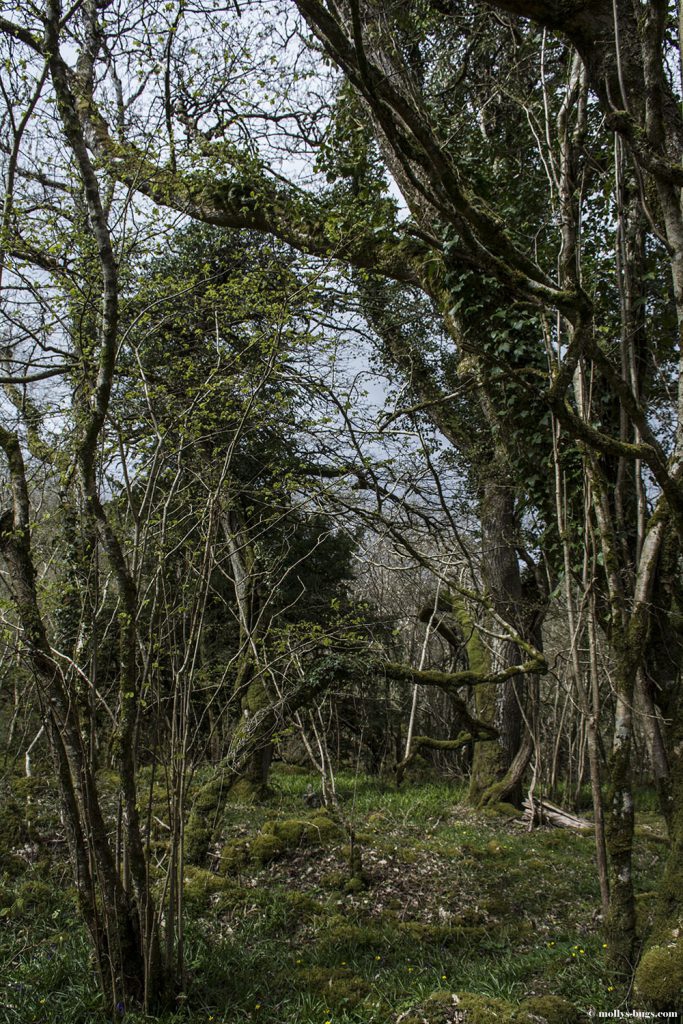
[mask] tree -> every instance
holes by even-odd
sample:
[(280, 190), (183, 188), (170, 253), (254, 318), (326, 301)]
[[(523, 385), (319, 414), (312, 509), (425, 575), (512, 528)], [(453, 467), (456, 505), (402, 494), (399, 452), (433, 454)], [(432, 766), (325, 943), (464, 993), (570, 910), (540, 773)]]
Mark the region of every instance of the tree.
[[(682, 536), (681, 423), (675, 398), (661, 417), (661, 396), (677, 386), (683, 322), (682, 126), (679, 99), (668, 63), (679, 58), (677, 28), (665, 3), (414, 3), (389, 11), (371, 2), (328, 5), (320, 0), (298, 0), (296, 6), (317, 43), (356, 93), (409, 216), (371, 195), (293, 185), (276, 147), (296, 135), (304, 155), (320, 142), (299, 92), (285, 52), (283, 92), (270, 77), (279, 107), (265, 121), (288, 126), (271, 140), (247, 126), (255, 114), (238, 81), (225, 80), (208, 32), (197, 41), (197, 26), (213, 17), (207, 9), (152, 10), (145, 44), (154, 60), (143, 102), (118, 71), (135, 59), (122, 14), (88, 5), (71, 15), (80, 60), (71, 68), (55, 53), (60, 14), (50, 5), (50, 30), (44, 42), (37, 20), (0, 22), (12, 45), (49, 60), (50, 84), (60, 99), (64, 134), (82, 169), (88, 202), (95, 202), (85, 143), (111, 176), (155, 202), (215, 225), (268, 232), (311, 254), (335, 257), (362, 271), (421, 289), (435, 305), (458, 352), (470, 344), (477, 366), (498, 368), (552, 415), (557, 482), (569, 481), (578, 453), (583, 503), (572, 498), (559, 509), (583, 508), (597, 539), (598, 592), (595, 605), (614, 658), (617, 698), (610, 770), (611, 792), (608, 835), (611, 863), (610, 949), (626, 973), (635, 955), (631, 843), (633, 824), (631, 777), (634, 699), (636, 692), (650, 719), (649, 740), (673, 842), (660, 919), (636, 985), (644, 998), (669, 999), (648, 982), (647, 959), (680, 958), (679, 906), (671, 885), (680, 853), (679, 677), (667, 678), (663, 697), (647, 682), (647, 647), (665, 634), (678, 643), (673, 593), (663, 614), (652, 615), (652, 597), (659, 573), (667, 574), (661, 552), (670, 527), (678, 550)], [(487, 322), (507, 305), (513, 311), (508, 336), (487, 350), (487, 334), (470, 331), (490, 290), (498, 297), (482, 318)], [(216, 40), (243, 56), (254, 22), (217, 25)], [(618, 272), (605, 289), (605, 257), (613, 222), (618, 231)], [(511, 123), (520, 146), (500, 148), (497, 131)], [(648, 263), (668, 276), (669, 297), (648, 277)], [(153, 107), (159, 120), (147, 137), (137, 127)], [(575, 573), (571, 544), (563, 543), (564, 574)], [(677, 327), (674, 345), (661, 327), (671, 314)], [(510, 601), (501, 575), (493, 601)], [(538, 426), (531, 418), (521, 436), (531, 442)], [(529, 84), (533, 101), (520, 103), (520, 85)], [(614, 212), (600, 200), (601, 189), (614, 198)], [(588, 226), (587, 212), (601, 209), (605, 215)], [(661, 715), (664, 710), (673, 716), (667, 737)], [(637, 530), (623, 530), (633, 508)], [(112, 267), (101, 247), (103, 274)], [(268, 49), (268, 26), (257, 44)], [(616, 175), (607, 163), (616, 148)], [(481, 70), (492, 51), (491, 74)], [(11, 437), (5, 451), (16, 461)]]

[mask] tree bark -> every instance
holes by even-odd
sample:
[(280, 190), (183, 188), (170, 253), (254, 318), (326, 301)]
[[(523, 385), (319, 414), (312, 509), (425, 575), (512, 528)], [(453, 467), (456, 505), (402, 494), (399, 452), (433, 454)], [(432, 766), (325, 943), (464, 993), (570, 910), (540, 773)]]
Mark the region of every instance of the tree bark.
[[(496, 466), (496, 471), (485, 477), (481, 485), (480, 514), (482, 533), (481, 567), (484, 584), (495, 611), (521, 635), (523, 629), (521, 621), (522, 588), (518, 557), (516, 551), (515, 491), (504, 469)], [(476, 687), (475, 702), (477, 717), (496, 729), (498, 737), (494, 742), (475, 743), (470, 784), (469, 797), (474, 804), (484, 804), (494, 797), (499, 800), (504, 798), (516, 806), (521, 806), (521, 773), (516, 773), (502, 796), (498, 785), (506, 776), (520, 750), (522, 734), (522, 704), (525, 692), (524, 677), (519, 674), (501, 685)], [(495, 640), (492, 653), (485, 651), (481, 638), (472, 637), (467, 650), (478, 659), (490, 657), (492, 670), (498, 671), (518, 662), (519, 654), (513, 642)]]

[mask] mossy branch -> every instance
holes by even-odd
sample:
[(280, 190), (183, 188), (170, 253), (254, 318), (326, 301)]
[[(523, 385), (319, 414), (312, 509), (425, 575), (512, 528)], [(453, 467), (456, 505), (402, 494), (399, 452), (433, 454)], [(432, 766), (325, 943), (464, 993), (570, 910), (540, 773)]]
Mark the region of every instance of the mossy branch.
[(546, 660), (539, 652), (535, 652), (534, 656), (522, 663), (510, 666), (497, 672), (481, 672), (466, 670), (455, 672), (445, 672), (434, 670), (419, 670), (406, 665), (388, 662), (383, 665), (386, 676), (401, 681), (405, 681), (418, 685), (434, 685), (454, 696), (460, 687), (504, 683), (516, 676), (537, 673), (545, 673), (548, 667)]
[(497, 730), (482, 723), (478, 723), (481, 730), (485, 735), (477, 734), (475, 730), (471, 732), (461, 732), (456, 738), (449, 740), (441, 740), (426, 736), (418, 736), (413, 739), (410, 752), (396, 767), (396, 783), (400, 785), (408, 767), (415, 759), (422, 749), (445, 750), (451, 751), (460, 749), (476, 740), (481, 741), (494, 740), (497, 736)]

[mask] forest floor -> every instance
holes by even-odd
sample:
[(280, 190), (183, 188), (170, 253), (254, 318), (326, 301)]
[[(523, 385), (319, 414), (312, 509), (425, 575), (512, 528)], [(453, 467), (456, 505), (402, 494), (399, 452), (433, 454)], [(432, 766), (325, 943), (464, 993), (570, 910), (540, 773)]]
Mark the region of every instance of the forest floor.
[[(317, 780), (302, 770), (279, 767), (273, 772), (272, 797), (262, 804), (231, 802), (220, 820), (208, 868), (188, 867), (185, 874), (187, 985), (175, 1011), (157, 1019), (126, 1012), (126, 1024), (149, 1020), (195, 1024), (433, 1024), (506, 1022), (564, 1024), (585, 1019), (589, 1011), (624, 1008), (605, 962), (592, 836), (555, 828), (529, 829), (518, 817), (477, 812), (465, 805), (461, 787), (407, 780), (400, 790), (379, 780), (342, 774), (337, 778), (342, 823), (304, 805), (305, 786)], [(87, 939), (77, 917), (73, 892), (48, 781), (37, 778), (6, 783), (0, 815), (2, 864), (0, 886), (0, 1024), (99, 1024), (105, 1020), (92, 972)], [(636, 848), (639, 915), (644, 930), (665, 851), (658, 817), (641, 813)], [(20, 834), (28, 798), (35, 844)], [(158, 850), (163, 857), (163, 828), (159, 825)], [(356, 858), (352, 870), (351, 830)]]

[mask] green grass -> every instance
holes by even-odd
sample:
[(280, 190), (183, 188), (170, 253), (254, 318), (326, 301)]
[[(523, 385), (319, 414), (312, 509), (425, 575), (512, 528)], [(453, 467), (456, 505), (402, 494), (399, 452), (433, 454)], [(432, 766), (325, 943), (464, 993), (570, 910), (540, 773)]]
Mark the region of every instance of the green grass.
[[(422, 1003), (434, 992), (468, 992), (518, 1003), (532, 994), (564, 996), (580, 1008), (613, 1009), (616, 1005), (595, 912), (599, 904), (592, 837), (559, 830), (532, 831), (508, 819), (480, 815), (462, 804), (463, 789), (442, 783), (404, 784), (400, 791), (378, 780), (342, 773), (337, 780), (343, 818), (356, 832), (368, 885), (348, 894), (344, 887), (349, 871), (343, 840), (292, 849), (265, 867), (250, 863), (226, 878), (196, 868), (186, 871), (188, 987), (176, 1010), (156, 1019), (167, 1024), (236, 1024), (262, 1021), (271, 1024), (393, 1024), (400, 1012)], [(0, 884), (0, 1024), (103, 1024), (105, 1019), (91, 970), (89, 948), (77, 919), (62, 850), (32, 865), (14, 861)], [(218, 830), (224, 839), (253, 838), (266, 821), (301, 817), (306, 810), (301, 799), (311, 778), (307, 773), (277, 769), (270, 798), (260, 806), (228, 804)], [(638, 879), (643, 892), (651, 889), (661, 868), (662, 846), (644, 836), (637, 840)], [(147, 1019), (129, 1012), (128, 1024)]]

